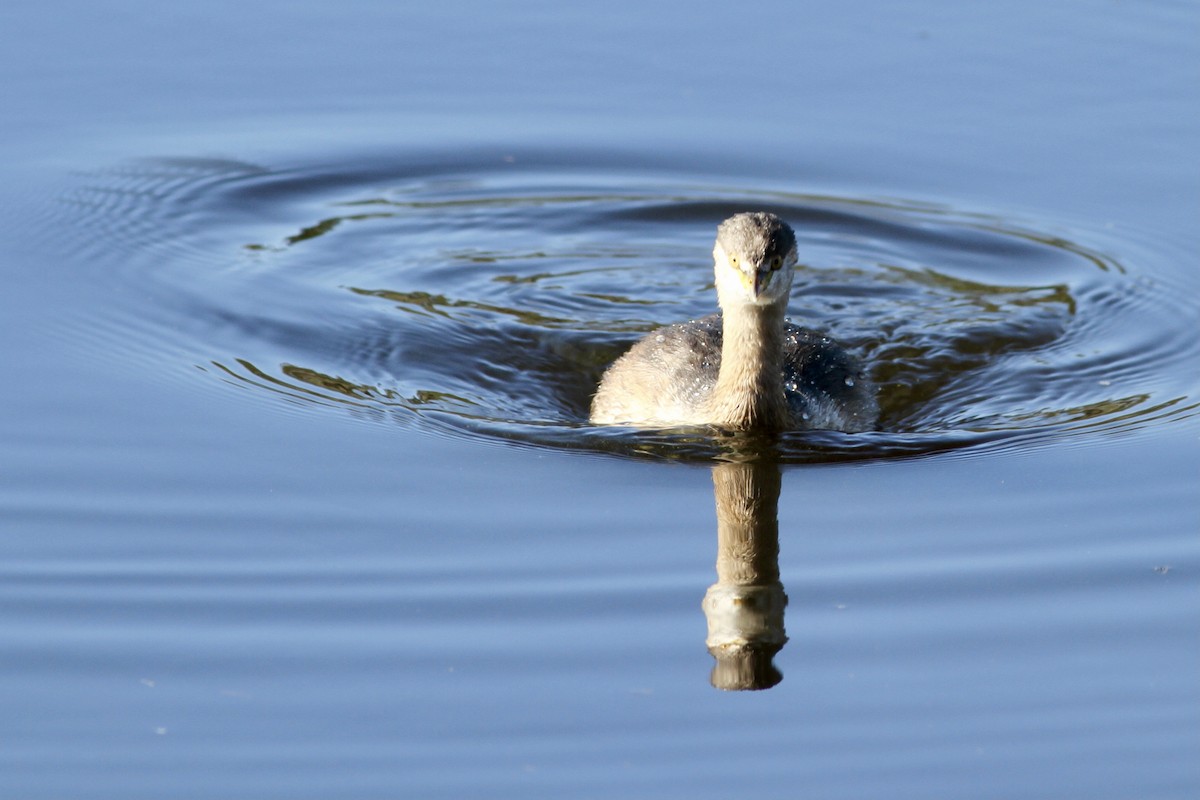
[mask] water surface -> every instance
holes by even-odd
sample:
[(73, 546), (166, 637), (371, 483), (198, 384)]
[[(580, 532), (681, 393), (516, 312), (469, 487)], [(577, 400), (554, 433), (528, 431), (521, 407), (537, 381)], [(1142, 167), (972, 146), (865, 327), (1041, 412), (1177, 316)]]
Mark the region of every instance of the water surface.
[[(996, 797), (1185, 798), (1200, 792), (1197, 662), (1198, 272), (1198, 15), (1190, 5), (1087, 2), (995, 8), (881, 4), (840, 9), (770, 2), (731, 12), (710, 2), (592, 10), (529, 1), (503, 8), (453, 1), (422, 10), (363, 1), (338, 10), (266, 3), (171, 9), (138, 3), (13, 5), (0, 12), (6, 107), (0, 314), (7, 391), (0, 395), (0, 694), (0, 795), (25, 798), (298, 797)], [(774, 443), (732, 441), (705, 431), (600, 430), (585, 423), (589, 392), (603, 367), (640, 334), (714, 309), (710, 251), (716, 223), (732, 211), (762, 208), (787, 217), (802, 242), (790, 314), (839, 337), (864, 357), (881, 389), (883, 429), (869, 434), (793, 433)]]

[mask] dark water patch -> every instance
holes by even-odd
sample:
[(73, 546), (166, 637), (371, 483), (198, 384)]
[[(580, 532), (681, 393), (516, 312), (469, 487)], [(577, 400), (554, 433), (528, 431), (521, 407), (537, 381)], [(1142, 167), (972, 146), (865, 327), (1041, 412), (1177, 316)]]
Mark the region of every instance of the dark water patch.
[(1181, 299), (1190, 293), (1154, 248), (1128, 248), (1094, 233), (958, 210), (947, 205), (754, 188), (711, 176), (617, 166), (591, 167), (583, 157), (528, 159), (482, 151), (276, 171), (240, 162), (186, 159), (147, 162), (91, 176), (65, 202), (86, 261), (121, 301), (100, 308), (99, 342), (136, 368), (168, 364), (313, 414), (334, 411), (457, 436), (667, 459), (711, 459), (724, 448), (709, 430), (658, 432), (597, 428), (586, 423), (589, 398), (605, 367), (640, 335), (668, 322), (699, 317), (715, 309), (710, 250), (716, 223), (737, 210), (771, 210), (794, 224), (802, 253), (791, 304), (794, 321), (830, 332), (862, 355), (880, 388), (881, 430), (864, 435), (794, 431), (781, 439), (783, 461), (810, 462), (893, 458), (949, 452), (976, 453), (1161, 425), (1196, 413), (1196, 311)]

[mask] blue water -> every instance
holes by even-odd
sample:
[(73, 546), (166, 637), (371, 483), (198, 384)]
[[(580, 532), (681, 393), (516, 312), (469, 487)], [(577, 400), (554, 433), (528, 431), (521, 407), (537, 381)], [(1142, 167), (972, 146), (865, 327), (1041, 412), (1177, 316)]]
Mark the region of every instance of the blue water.
[[(1200, 11), (1188, 4), (1030, 3), (991, 8), (943, 4), (643, 4), (589, 9), (546, 4), (209, 4), (192, 8), (130, 3), (13, 5), (0, 10), (5, 162), (0, 189), (0, 350), (7, 388), (0, 399), (0, 796), (21, 798), (302, 797), (991, 797), (1188, 798), (1200, 792), (1197, 592), (1200, 460), (1197, 247), (1200, 243)], [(882, 388), (885, 430), (865, 435), (790, 434), (767, 459), (781, 478), (775, 541), (787, 636), (760, 691), (721, 691), (706, 641), (705, 591), (721, 579), (713, 470), (730, 445), (701, 435), (597, 430), (585, 424), (587, 393), (606, 362), (645, 330), (712, 310), (710, 242), (721, 216), (744, 207), (773, 208), (793, 222), (803, 246), (791, 314), (833, 332), (867, 357)]]

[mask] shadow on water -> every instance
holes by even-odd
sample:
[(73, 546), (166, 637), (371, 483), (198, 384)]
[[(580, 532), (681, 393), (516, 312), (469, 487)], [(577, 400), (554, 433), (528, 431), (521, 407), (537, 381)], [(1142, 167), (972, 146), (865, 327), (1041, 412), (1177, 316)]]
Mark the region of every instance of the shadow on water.
[(64, 206), (105, 282), (136, 287), (140, 305), (105, 308), (106, 324), (92, 326), (99, 342), (131, 354), (131, 365), (174, 363), (292, 409), (325, 410), (452, 435), (638, 457), (711, 461), (725, 452), (718, 432), (601, 429), (586, 424), (589, 397), (605, 367), (640, 336), (665, 323), (703, 316), (715, 308), (709, 253), (716, 223), (736, 210), (771, 210), (793, 223), (802, 254), (790, 303), (796, 322), (831, 333), (861, 355), (880, 390), (881, 430), (873, 433), (793, 432), (778, 444), (782, 464), (899, 458), (953, 451), (984, 452), (1077, 436), (1135, 430), (1196, 414), (1195, 340), (1186, 290), (1149, 265), (1119, 259), (1085, 232), (1046, 228), (926, 203), (755, 189), (712, 176), (597, 164), (577, 154), (540, 158), (449, 154), (277, 171), (233, 162), (178, 159), (147, 162), (89, 177)]

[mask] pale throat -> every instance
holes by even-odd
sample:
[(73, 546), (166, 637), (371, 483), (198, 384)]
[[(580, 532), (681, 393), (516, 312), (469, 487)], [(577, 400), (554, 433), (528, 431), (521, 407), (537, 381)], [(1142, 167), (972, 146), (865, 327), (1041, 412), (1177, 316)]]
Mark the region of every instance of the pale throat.
[(782, 368), (786, 301), (786, 297), (767, 306), (733, 302), (723, 305), (723, 332), (721, 364), (716, 385), (710, 402), (715, 423), (740, 428), (783, 430), (789, 425), (789, 413), (783, 382)]

